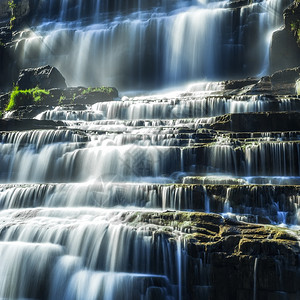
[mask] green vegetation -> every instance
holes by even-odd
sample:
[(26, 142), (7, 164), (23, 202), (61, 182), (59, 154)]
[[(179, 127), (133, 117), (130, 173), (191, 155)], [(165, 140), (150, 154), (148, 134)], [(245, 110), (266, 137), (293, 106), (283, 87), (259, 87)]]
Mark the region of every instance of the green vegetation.
[(90, 87), (82, 91), (82, 95), (88, 94), (94, 92), (100, 92), (104, 93), (109, 94), (113, 93), (113, 88), (109, 87), (100, 87), (94, 88)]
[(30, 105), (34, 104), (35, 103), (40, 103), (42, 100), (43, 96), (48, 95), (49, 95), (49, 91), (47, 91), (44, 89), (39, 89), (38, 87), (31, 89), (23, 90), (19, 90), (19, 87), (16, 86), (13, 90), (10, 96), (10, 100), (5, 110), (8, 111), (16, 109), (21, 106)]
[(12, 29), (15, 21), (16, 19), (15, 13), (16, 5), (14, 1), (15, 0), (9, 0), (8, 3), (8, 5), (11, 11), (10, 25), (10, 29)]
[(300, 20), (298, 20), (293, 23), (291, 23), (291, 30), (296, 38), (297, 39), (297, 43), (300, 47)]
[(66, 100), (66, 96), (63, 94), (62, 94), (59, 99), (58, 104), (60, 105)]

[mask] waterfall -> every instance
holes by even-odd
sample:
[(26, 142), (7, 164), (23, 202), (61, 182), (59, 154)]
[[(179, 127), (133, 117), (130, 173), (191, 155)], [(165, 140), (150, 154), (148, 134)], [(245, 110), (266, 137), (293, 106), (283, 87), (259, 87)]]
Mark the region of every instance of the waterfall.
[[(46, 64), (55, 65), (66, 78), (68, 85), (92, 86), (107, 85), (123, 89), (122, 97), (89, 105), (61, 105), (42, 107), (34, 117), (36, 124), (54, 121), (50, 129), (29, 129), (14, 131), (8, 126), (0, 130), (0, 299), (15, 300), (52, 300), (61, 299), (74, 300), (122, 299), (127, 300), (254, 299), (299, 296), (299, 289), (289, 284), (290, 277), (299, 278), (298, 257), (300, 214), (300, 135), (298, 131), (245, 132), (216, 130), (214, 124), (227, 121), (231, 113), (258, 114), (268, 122), (269, 112), (292, 112), (296, 122), (300, 106), (299, 98), (262, 95), (231, 95), (224, 93), (225, 83), (214, 81), (260, 74), (268, 72), (268, 35), (282, 24), (282, 12), (291, 0), (216, 1), (212, 0), (33, 0), (30, 28), (15, 36), (11, 46), (20, 67), (31, 67)], [(281, 278), (260, 281), (263, 271)], [(3, 122), (9, 123), (13, 113), (5, 113)], [(226, 285), (241, 277), (242, 285)], [(173, 88), (153, 93), (153, 88)], [(271, 269), (263, 270), (264, 263)], [(278, 227), (291, 227), (281, 231)], [(136, 92), (148, 89), (152, 92)]]
[(163, 1), (81, 1), (63, 1), (53, 0), (46, 2), (40, 0), (35, 12), (36, 27), (16, 40), (15, 51), (20, 67), (28, 67), (34, 65), (48, 64), (56, 66), (64, 75), (69, 85), (83, 85), (87, 86), (110, 85), (125, 88), (145, 88), (180, 84), (191, 81), (207, 79), (213, 80), (231, 77), (255, 75), (267, 71), (268, 43), (266, 36), (282, 24), (282, 11), (291, 1), (266, 0), (262, 1), (254, 1), (242, 7), (232, 8), (227, 1)]
[[(254, 111), (274, 105), (272, 99), (253, 98), (248, 96), (231, 98), (204, 96), (196, 91), (183, 94), (189, 97), (185, 103), (181, 91), (178, 95), (133, 97), (83, 107), (80, 113), (74, 108), (55, 107), (37, 115), (35, 119), (64, 119), (56, 129), (45, 130), (4, 131), (0, 133), (0, 252), (3, 258), (0, 264), (0, 273), (3, 279), (0, 285), (0, 298), (9, 299), (142, 299), (189, 300), (191, 291), (207, 300), (215, 291), (210, 275), (214, 271), (210, 264), (211, 256), (203, 250), (194, 250), (191, 238), (195, 233), (210, 244), (215, 235), (216, 225), (207, 223), (204, 228), (190, 227), (182, 216), (190, 215), (190, 211), (203, 212), (207, 218), (217, 218), (213, 213), (223, 214), (225, 222), (243, 221), (285, 226), (299, 225), (299, 148), (298, 133), (243, 133), (217, 132), (209, 128), (216, 116), (231, 110)], [(290, 101), (288, 108), (297, 108), (297, 101)], [(248, 103), (262, 101), (257, 107)], [(207, 238), (210, 231), (213, 235)]]

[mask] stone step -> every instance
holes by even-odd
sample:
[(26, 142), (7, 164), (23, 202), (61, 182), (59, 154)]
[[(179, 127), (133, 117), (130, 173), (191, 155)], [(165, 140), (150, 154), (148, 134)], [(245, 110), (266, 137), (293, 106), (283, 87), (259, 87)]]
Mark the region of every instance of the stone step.
[(226, 114), (222, 116), (216, 117), (215, 122), (211, 123), (208, 127), (215, 130), (220, 130), (238, 132), (254, 132), (285, 131), (300, 131), (300, 113), (296, 112), (265, 112), (261, 113), (238, 113)]
[(113, 184), (109, 182), (83, 183), (17, 184), (0, 184), (0, 207), (3, 209), (37, 207), (85, 207), (89, 206), (106, 208), (118, 206), (131, 206), (161, 209), (171, 209), (204, 211), (225, 214), (236, 219), (246, 220), (250, 222), (270, 223), (300, 224), (298, 216), (298, 210), (300, 206), (300, 185), (262, 185), (248, 184), (240, 185), (229, 181), (225, 184), (161, 184), (118, 182)]

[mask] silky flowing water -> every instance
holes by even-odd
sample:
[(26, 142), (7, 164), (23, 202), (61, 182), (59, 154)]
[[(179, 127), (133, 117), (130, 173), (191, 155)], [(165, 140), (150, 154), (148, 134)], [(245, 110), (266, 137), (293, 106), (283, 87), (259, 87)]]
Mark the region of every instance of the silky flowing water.
[[(180, 93), (176, 96), (137, 97), (96, 104), (80, 111), (58, 107), (36, 116), (37, 119), (64, 120), (65, 126), (52, 130), (36, 130), (1, 133), (0, 211), (0, 248), (1, 254), (0, 273), (3, 278), (0, 287), (1, 298), (11, 299), (153, 299), (154, 295), (159, 295), (160, 299), (189, 299), (185, 278), (186, 255), (184, 235), (179, 228), (173, 227), (173, 234), (177, 242), (173, 244), (160, 233), (160, 226), (129, 222), (138, 211), (190, 210), (223, 213), (228, 217), (255, 223), (260, 216), (268, 215), (272, 224), (286, 223), (298, 225), (297, 208), (300, 203), (300, 188), (285, 195), (280, 192), (279, 176), (288, 183), (299, 180), (299, 146), (297, 140), (283, 140), (262, 134), (260, 138), (245, 147), (238, 147), (227, 137), (218, 136), (204, 147), (193, 133), (213, 121), (215, 116), (231, 110), (232, 102), (238, 101), (240, 111), (256, 111), (270, 104), (267, 99), (259, 106), (248, 106), (254, 98), (219, 99), (215, 105), (224, 110), (204, 112), (202, 104), (210, 97), (193, 93), (187, 99)], [(210, 184), (223, 184), (224, 198), (217, 200)], [(257, 186), (252, 189), (251, 184), (265, 180), (274, 181), (277, 185)], [(200, 268), (204, 291), (208, 285), (204, 271)], [(244, 195), (242, 203), (237, 205), (238, 193)], [(287, 107), (298, 108), (296, 104), (286, 103)], [(237, 182), (239, 189), (232, 187)], [(94, 118), (86, 118), (87, 113)], [(199, 267), (204, 263), (199, 259)]]
[(129, 89), (135, 89), (176, 85), (195, 80), (204, 79), (212, 80), (261, 74), (266, 73), (268, 69), (270, 36), (273, 31), (281, 26), (283, 8), (293, 1), (289, 0), (256, 0), (237, 9), (232, 9), (229, 1), (193, 0), (160, 1), (122, 0), (112, 1), (97, 0), (93, 1), (73, 0), (53, 0), (49, 1), (37, 1), (37, 12), (33, 19), (34, 29), (29, 29), (21, 34), (15, 48), (20, 66), (30, 67), (44, 63), (56, 66), (66, 78), (68, 84), (72, 86), (80, 85), (91, 86), (106, 85)]
[[(71, 106), (50, 108), (35, 117), (39, 120), (60, 120), (65, 125), (53, 130), (32, 130), (0, 133), (0, 299), (73, 299), (83, 300), (106, 299), (190, 299), (185, 271), (188, 260), (183, 230), (172, 227), (172, 239), (167, 238), (163, 226), (132, 221), (140, 211), (157, 212), (171, 210), (217, 212), (230, 218), (256, 223), (261, 216), (267, 216), (272, 224), (297, 225), (300, 200), (300, 187), (285, 195), (280, 185), (300, 184), (300, 146), (298, 133), (258, 133), (243, 146), (227, 136), (208, 135), (207, 127), (217, 116), (227, 113), (278, 111), (300, 111), (299, 101), (285, 98), (276, 101), (265, 96), (221, 96), (221, 85), (199, 83), (177, 92), (144, 96), (127, 96), (108, 102), (103, 102), (77, 109)], [(20, 64), (24, 67), (46, 63), (56, 66), (66, 78), (69, 85), (111, 85), (131, 89), (166, 86), (204, 79), (212, 80), (234, 76), (252, 75), (266, 72), (268, 67), (268, 35), (282, 23), (282, 10), (290, 1), (269, 0), (252, 2), (238, 10), (231, 9), (228, 1), (158, 1), (82, 1), (53, 0), (40, 2), (34, 30), (24, 31), (15, 45)], [(198, 283), (202, 299), (208, 299), (209, 287), (204, 262), (200, 258), (194, 262), (199, 274)], [(223, 186), (222, 198), (212, 188), (215, 184)], [(244, 203), (236, 203), (238, 193), (246, 195)], [(250, 30), (254, 39), (246, 42)]]

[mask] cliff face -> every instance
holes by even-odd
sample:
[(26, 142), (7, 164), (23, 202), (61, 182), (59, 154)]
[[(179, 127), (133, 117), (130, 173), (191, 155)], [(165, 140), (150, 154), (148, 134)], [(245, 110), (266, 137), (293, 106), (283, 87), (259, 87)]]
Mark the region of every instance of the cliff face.
[(300, 0), (295, 0), (284, 12), (284, 19), (285, 23), (284, 27), (273, 33), (270, 54), (270, 71), (273, 72), (283, 69), (293, 67), (299, 66), (300, 62)]

